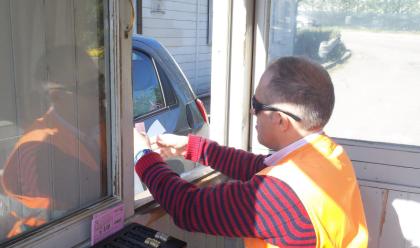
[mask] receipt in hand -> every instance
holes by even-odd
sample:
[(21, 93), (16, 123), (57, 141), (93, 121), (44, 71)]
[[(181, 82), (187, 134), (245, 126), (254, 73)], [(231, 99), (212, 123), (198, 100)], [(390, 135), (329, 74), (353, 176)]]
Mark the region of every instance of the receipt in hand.
[(149, 137), (153, 137), (166, 132), (166, 130), (160, 122), (159, 120), (155, 120), (148, 128), (145, 127), (145, 123), (144, 122), (140, 122), (135, 124), (135, 129), (136, 129), (138, 133), (145, 132)]
[(155, 120), (149, 128), (148, 127), (147, 134), (150, 137), (158, 136), (156, 135), (162, 134), (166, 132), (166, 130), (160, 122), (159, 120)]

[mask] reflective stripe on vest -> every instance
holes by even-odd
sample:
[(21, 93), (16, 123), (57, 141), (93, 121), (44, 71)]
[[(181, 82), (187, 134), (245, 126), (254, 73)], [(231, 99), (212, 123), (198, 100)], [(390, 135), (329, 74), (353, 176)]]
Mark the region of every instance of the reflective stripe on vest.
[[(93, 171), (99, 171), (99, 166), (97, 161), (92, 156), (85, 146), (74, 134), (61, 124), (49, 111), (41, 118), (39, 118), (19, 140), (15, 145), (10, 157), (6, 160), (2, 183), (3, 188), (7, 196), (15, 198), (27, 207), (32, 208), (45, 209), (49, 207), (52, 201), (48, 197), (30, 196), (24, 196), (10, 190), (7, 184), (8, 179), (8, 170), (18, 170), (18, 168), (12, 168), (18, 166), (15, 162), (11, 161), (13, 154), (17, 154), (20, 147), (26, 144), (35, 143), (43, 143), (53, 145), (62, 152), (84, 163)], [(25, 181), (25, 178), (20, 179)]]
[(42, 225), (46, 223), (45, 219), (33, 217), (29, 217), (24, 219), (16, 221), (10, 231), (8, 232), (7, 237), (7, 238), (11, 238), (26, 231), (33, 229), (35, 227)]
[(38, 226), (45, 224), (47, 219), (43, 214), (51, 207), (52, 199), (46, 196), (23, 195), (15, 191), (11, 185), (15, 184), (16, 178), (10, 175), (19, 175), (19, 180), (29, 180), (27, 173), (22, 173), (20, 166), (20, 156), (25, 156), (21, 150), (25, 145), (26, 149), (36, 149), (38, 146), (47, 144), (52, 146), (61, 151), (62, 153), (79, 161), (88, 167), (91, 171), (99, 171), (99, 165), (97, 161), (88, 150), (85, 146), (78, 138), (75, 133), (70, 130), (66, 127), (52, 114), (51, 109), (43, 116), (36, 120), (32, 126), (28, 129), (15, 145), (11, 154), (5, 163), (3, 177), (1, 181), (5, 195), (18, 201), (33, 211), (33, 214), (23, 214), (26, 216), (20, 216), (12, 211), (11, 214), (17, 219), (10, 231), (8, 232), (7, 237), (10, 238), (14, 236)]
[[(315, 230), (317, 238), (317, 247), (367, 247), (368, 238), (368, 234), (360, 192), (351, 162), (342, 148), (336, 144), (328, 137), (324, 135), (320, 136), (308, 144), (291, 153), (284, 158), (275, 166), (268, 167), (258, 173), (260, 175), (267, 175), (278, 178), (288, 184), (295, 191), (308, 213)], [(250, 238), (245, 238), (245, 247), (249, 248), (278, 247), (267, 243), (260, 239)]]

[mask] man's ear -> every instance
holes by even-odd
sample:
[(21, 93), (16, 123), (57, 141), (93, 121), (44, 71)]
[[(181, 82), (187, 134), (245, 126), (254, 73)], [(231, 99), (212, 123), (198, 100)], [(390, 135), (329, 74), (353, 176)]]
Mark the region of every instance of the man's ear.
[(284, 131), (288, 129), (291, 124), (288, 118), (283, 115), (282, 113), (275, 111), (273, 111), (271, 117), (271, 121), (280, 128), (281, 131)]

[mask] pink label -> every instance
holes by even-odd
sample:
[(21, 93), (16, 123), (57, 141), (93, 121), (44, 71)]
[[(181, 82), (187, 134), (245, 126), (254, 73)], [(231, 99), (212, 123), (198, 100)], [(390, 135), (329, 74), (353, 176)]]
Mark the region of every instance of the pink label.
[(146, 133), (145, 125), (144, 122), (138, 122), (140, 123), (135, 123), (135, 129), (136, 129), (138, 133)]
[(91, 227), (91, 244), (92, 246), (102, 240), (118, 231), (122, 229), (124, 225), (124, 204), (120, 203), (120, 204), (112, 208), (105, 210), (94, 215), (93, 216)]

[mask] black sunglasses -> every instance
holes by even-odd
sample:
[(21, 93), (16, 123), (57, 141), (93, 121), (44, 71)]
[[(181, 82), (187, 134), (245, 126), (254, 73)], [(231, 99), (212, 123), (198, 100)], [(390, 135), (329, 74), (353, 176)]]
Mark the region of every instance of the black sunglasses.
[(254, 111), (255, 115), (257, 115), (260, 111), (264, 110), (271, 111), (278, 111), (283, 113), (291, 117), (292, 118), (296, 121), (301, 121), (301, 118), (287, 111), (282, 110), (278, 108), (267, 105), (259, 102), (255, 97), (255, 94), (252, 98), (252, 107)]

